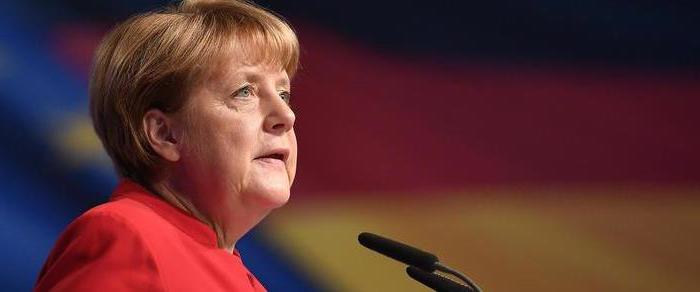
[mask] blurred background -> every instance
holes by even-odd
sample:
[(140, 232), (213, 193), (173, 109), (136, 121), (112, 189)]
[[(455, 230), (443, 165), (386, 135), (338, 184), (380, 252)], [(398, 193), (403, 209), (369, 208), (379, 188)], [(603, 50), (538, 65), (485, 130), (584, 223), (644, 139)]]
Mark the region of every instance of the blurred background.
[[(270, 291), (428, 291), (405, 275), (405, 266), (359, 247), (355, 238), (360, 231), (375, 232), (434, 252), (445, 263), (471, 276), (487, 291), (685, 291), (700, 290), (700, 158), (700, 4), (690, 1), (429, 1), (365, 0), (347, 1), (257, 1), (287, 18), (298, 32), (302, 46), (302, 66), (293, 87), (300, 150), (299, 169), (291, 201), (238, 243), (245, 262)], [(173, 2), (149, 0), (99, 1), (78, 0), (6, 1), (0, 2), (0, 188), (0, 207), (0, 291), (29, 291), (42, 264), (62, 229), (80, 213), (106, 200), (117, 181), (87, 116), (87, 83), (93, 50), (109, 27), (135, 13)]]

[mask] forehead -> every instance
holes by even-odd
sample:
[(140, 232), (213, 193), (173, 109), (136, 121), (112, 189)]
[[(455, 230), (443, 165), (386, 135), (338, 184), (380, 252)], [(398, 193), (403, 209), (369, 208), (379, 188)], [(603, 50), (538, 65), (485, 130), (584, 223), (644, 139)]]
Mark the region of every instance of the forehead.
[(212, 61), (210, 65), (207, 69), (206, 79), (222, 79), (222, 81), (241, 78), (252, 79), (274, 79), (285, 84), (289, 84), (289, 77), (284, 67), (276, 58), (272, 58), (266, 54), (262, 54), (254, 48), (251, 48), (231, 46), (223, 49)]

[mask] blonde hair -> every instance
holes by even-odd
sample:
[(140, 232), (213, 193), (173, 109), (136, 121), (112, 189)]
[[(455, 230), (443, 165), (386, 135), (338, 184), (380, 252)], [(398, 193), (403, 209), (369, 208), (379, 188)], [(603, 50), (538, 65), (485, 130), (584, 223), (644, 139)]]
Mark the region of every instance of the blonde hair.
[(147, 185), (161, 163), (160, 157), (150, 146), (142, 126), (142, 119), (147, 111), (154, 108), (167, 112), (176, 112), (184, 105), (191, 85), (199, 80), (216, 61), (230, 49), (243, 50), (245, 56), (255, 62), (266, 62), (282, 67), (291, 78), (297, 70), (299, 54), (298, 40), (291, 27), (278, 16), (249, 2), (232, 0), (184, 1), (177, 6), (133, 16), (117, 26), (105, 37), (96, 51), (90, 87), (90, 111), (95, 130), (112, 160), (119, 175)]

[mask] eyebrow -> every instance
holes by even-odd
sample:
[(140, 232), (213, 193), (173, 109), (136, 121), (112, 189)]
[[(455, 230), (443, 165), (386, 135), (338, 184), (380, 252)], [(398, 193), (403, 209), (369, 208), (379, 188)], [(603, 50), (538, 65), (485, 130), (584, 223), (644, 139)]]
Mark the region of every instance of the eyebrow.
[[(241, 74), (236, 79), (240, 78), (241, 76), (244, 80), (248, 80), (253, 82), (257, 82), (263, 79), (265, 79), (264, 78), (266, 74), (260, 74), (256, 72), (239, 72), (238, 74)], [(287, 74), (281, 74), (281, 76), (275, 80), (274, 81), (275, 86), (282, 86), (287, 87), (287, 88), (291, 86), (291, 82), (288, 77), (284, 76)], [(236, 73), (235, 75), (230, 75), (232, 76), (228, 78), (234, 77), (233, 76), (237, 75)]]
[(277, 80), (276, 85), (280, 86), (284, 86), (289, 87), (290, 85), (290, 80), (287, 78), (281, 78)]

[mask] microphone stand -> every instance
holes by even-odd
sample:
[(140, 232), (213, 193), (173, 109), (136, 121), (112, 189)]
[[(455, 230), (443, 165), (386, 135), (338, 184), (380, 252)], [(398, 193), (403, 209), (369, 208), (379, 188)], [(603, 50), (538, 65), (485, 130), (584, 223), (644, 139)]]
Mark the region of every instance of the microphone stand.
[(445, 277), (432, 273), (423, 270), (414, 266), (408, 266), (406, 269), (407, 274), (412, 278), (417, 281), (433, 289), (438, 292), (472, 292), (479, 291), (455, 282)]
[(442, 272), (450, 274), (458, 278), (463, 281), (475, 292), (481, 292), (481, 290), (479, 286), (468, 278), (468, 277), (460, 272), (445, 265), (437, 261), (434, 265), (435, 269)]
[[(407, 272), (410, 277), (438, 291), (445, 292), (460, 292), (464, 291), (469, 292), (481, 292), (481, 289), (472, 281), (462, 273), (439, 262), (437, 256), (408, 245), (375, 234), (363, 232), (358, 235), (358, 240), (360, 244), (370, 249), (408, 265)], [(433, 273), (435, 270), (452, 275), (464, 282), (465, 286), (438, 274)]]

